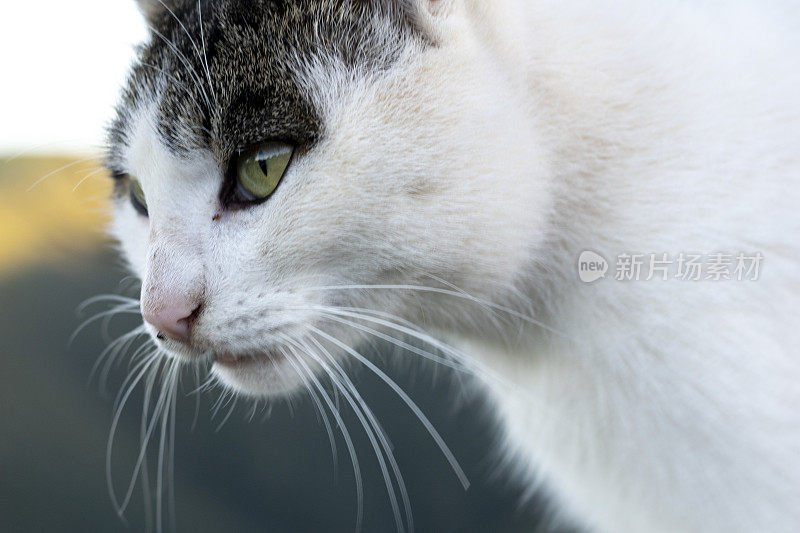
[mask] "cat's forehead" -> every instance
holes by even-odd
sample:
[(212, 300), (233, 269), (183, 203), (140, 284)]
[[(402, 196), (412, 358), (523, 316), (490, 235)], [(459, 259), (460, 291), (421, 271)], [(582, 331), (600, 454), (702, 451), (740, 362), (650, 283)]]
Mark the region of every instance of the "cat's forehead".
[(309, 143), (320, 135), (323, 127), (321, 116), (302, 76), (313, 68), (364, 69), (374, 72), (388, 67), (408, 40), (421, 38), (411, 19), (392, 3), (363, 0), (297, 0), (279, 1), (257, 0), (199, 1), (184, 0), (151, 21), (151, 38), (140, 49), (110, 133), (111, 159), (125, 146), (140, 109), (156, 110), (156, 128), (168, 148), (177, 154), (197, 148), (208, 149), (222, 160), (248, 145), (268, 139), (290, 140), (299, 143)]

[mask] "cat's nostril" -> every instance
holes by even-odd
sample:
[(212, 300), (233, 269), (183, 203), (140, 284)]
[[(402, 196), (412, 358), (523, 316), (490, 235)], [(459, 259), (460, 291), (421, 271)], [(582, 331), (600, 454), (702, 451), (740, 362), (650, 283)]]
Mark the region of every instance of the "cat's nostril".
[(182, 343), (190, 342), (191, 328), (200, 309), (200, 306), (193, 302), (181, 301), (177, 299), (164, 304), (157, 309), (150, 309), (147, 307), (143, 307), (142, 312), (143, 318), (157, 329), (160, 335), (159, 338), (165, 336)]

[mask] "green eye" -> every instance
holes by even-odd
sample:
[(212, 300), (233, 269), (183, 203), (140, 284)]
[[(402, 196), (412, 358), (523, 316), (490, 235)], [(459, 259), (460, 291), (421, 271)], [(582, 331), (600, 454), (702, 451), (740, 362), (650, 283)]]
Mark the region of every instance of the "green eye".
[(135, 178), (129, 176), (130, 188), (130, 199), (135, 209), (140, 213), (146, 216), (148, 215), (146, 199), (140, 184)]
[(266, 142), (245, 152), (237, 160), (237, 179), (240, 191), (251, 200), (262, 200), (267, 198), (275, 191), (291, 160), (294, 150), (294, 146), (281, 142)]

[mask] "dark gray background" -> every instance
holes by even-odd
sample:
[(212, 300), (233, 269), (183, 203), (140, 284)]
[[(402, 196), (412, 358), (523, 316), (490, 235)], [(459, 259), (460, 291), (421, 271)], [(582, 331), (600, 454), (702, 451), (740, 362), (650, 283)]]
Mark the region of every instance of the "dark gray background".
[[(108, 253), (65, 266), (42, 266), (0, 278), (0, 529), (7, 531), (141, 531), (145, 529), (141, 493), (138, 487), (125, 524), (115, 515), (105, 483), (105, 453), (115, 393), (128, 370), (127, 360), (112, 372), (108, 395), (102, 395), (97, 380), (89, 382), (90, 369), (105, 345), (99, 325), (88, 328), (68, 347), (68, 339), (80, 322), (75, 310), (82, 301), (99, 293), (120, 293), (120, 281), (125, 275)], [(326, 432), (317, 419), (310, 401), (300, 401), (291, 410), (285, 405), (276, 405), (267, 419), (261, 410), (251, 422), (249, 405), (240, 406), (219, 431), (215, 431), (227, 410), (212, 419), (211, 408), (219, 393), (214, 391), (202, 395), (197, 426), (191, 431), (195, 408), (192, 379), (184, 382), (178, 405), (175, 453), (175, 499), (178, 531), (209, 532), (353, 531), (356, 513), (354, 479), (343, 440), (339, 437), (338, 480), (334, 481), (334, 465)], [(357, 385), (387, 431), (410, 495), (417, 531), (533, 532), (542, 519), (542, 502), (520, 503), (520, 490), (499, 467), (495, 454), (497, 434), (480, 395), (459, 393), (458, 380), (444, 370), (420, 365), (397, 365), (385, 362), (381, 364), (413, 397), (447, 441), (473, 484), (465, 493), (435, 444), (401, 401), (387, 387), (363, 369), (352, 372)], [(365, 512), (363, 532), (394, 531), (394, 521), (376, 460), (355, 416), (345, 411), (344, 416), (355, 441), (364, 476)], [(139, 389), (122, 416), (112, 470), (119, 492), (131, 475), (137, 452), (142, 399)], [(137, 316), (115, 321), (111, 329), (117, 335), (137, 324)]]

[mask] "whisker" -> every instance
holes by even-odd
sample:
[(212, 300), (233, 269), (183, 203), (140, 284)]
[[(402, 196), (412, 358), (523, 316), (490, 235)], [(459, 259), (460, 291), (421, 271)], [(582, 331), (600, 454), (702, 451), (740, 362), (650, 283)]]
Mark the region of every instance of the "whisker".
[[(139, 305), (139, 300), (134, 298), (127, 297), (115, 294), (103, 294), (89, 298), (83, 302), (77, 307), (77, 311), (79, 314), (84, 312), (89, 307), (97, 303), (106, 302), (112, 302), (134, 304)], [(128, 276), (129, 279), (131, 276)]]
[[(195, 41), (183, 23), (175, 14), (172, 9), (163, 2), (163, 0), (158, 0), (180, 26), (189, 40), (202, 66), (204, 66), (206, 71), (208, 81), (213, 97), (214, 92), (212, 79), (207, 64), (203, 62), (203, 57), (201, 57), (200, 52)], [(200, 11), (200, 28), (202, 34), (202, 11)], [(199, 0), (198, 1), (198, 8), (201, 9)], [(205, 52), (205, 46), (204, 48), (204, 54)]]
[[(357, 502), (357, 516), (355, 529), (357, 532), (361, 530), (363, 518), (363, 481), (357, 454), (348, 429), (339, 411), (339, 406), (333, 402), (313, 372), (300, 356), (296, 356), (296, 361), (302, 366), (310, 380), (313, 382), (335, 419), (345, 441), (351, 460), (356, 488)], [(310, 349), (304, 343), (302, 346), (287, 336), (286, 340), (295, 347), (309, 353)], [(333, 391), (337, 390), (335, 386)], [(328, 373), (329, 377), (333, 377)]]
[(428, 351), (412, 345), (377, 330), (349, 320), (343, 319), (337, 315), (335, 311), (321, 312), (326, 318), (341, 323), (359, 330), (392, 344), (397, 347), (421, 356), (431, 361), (460, 372), (467, 373), (474, 376), (477, 375), (475, 369), (471, 368), (464, 363), (458, 360), (452, 360), (445, 357), (438, 356)]
[[(3, 156), (0, 160), (0, 169), (19, 159), (28, 157), (32, 155), (35, 156), (43, 151), (50, 152), (54, 149), (58, 152), (64, 152), (65, 148), (69, 150), (74, 148), (69, 141), (62, 140), (36, 144), (20, 150), (15, 151)], [(101, 151), (103, 148), (93, 144), (88, 147), (95, 151)]]
[(211, 417), (212, 419), (216, 418), (221, 408), (229, 402), (229, 396), (233, 396), (233, 393), (227, 389), (223, 389), (214, 405)]
[(100, 167), (102, 168), (97, 169), (93, 171), (88, 174), (78, 182), (72, 190), (72, 192), (76, 192), (77, 190), (80, 186), (82, 184), (88, 179), (93, 176), (99, 173), (107, 171), (105, 170), (107, 169)]
[(507, 306), (495, 303), (455, 290), (424, 286), (414, 285), (383, 285), (379, 284), (373, 285), (365, 284), (367, 285), (343, 285), (308, 287), (303, 290), (314, 291), (353, 290), (394, 290), (423, 292), (446, 295), (468, 300), (485, 307), (500, 311), (521, 320), (568, 340), (578, 342), (569, 336), (533, 318)]
[(166, 450), (167, 432), (169, 417), (169, 405), (171, 402), (174, 390), (171, 386), (171, 378), (175, 367), (173, 361), (168, 367), (167, 375), (162, 385), (163, 391), (167, 393), (166, 401), (162, 404), (160, 413), (158, 417), (161, 421), (160, 427), (159, 446), (157, 465), (156, 490), (156, 532), (159, 533), (163, 532), (162, 523), (163, 509), (162, 511), (165, 458)]
[[(162, 390), (158, 397), (153, 416), (148, 426), (148, 429), (144, 439), (145, 445), (140, 452), (135, 465), (133, 476), (129, 485), (124, 499), (121, 504), (117, 505), (118, 514), (123, 514), (130, 501), (137, 477), (143, 461), (146, 454), (147, 446), (154, 431), (157, 423), (164, 408), (164, 405), (168, 399), (169, 387), (162, 386)], [(161, 368), (164, 374), (168, 374), (168, 369), (163, 367), (167, 365), (162, 364)], [(115, 497), (114, 499), (115, 505), (117, 502)], [(160, 361), (164, 361), (163, 357)]]
[(197, 4), (199, 17), (199, 26), (201, 38), (203, 57), (204, 62), (207, 76), (209, 81), (209, 87), (212, 93), (212, 97), (216, 104), (217, 99), (212, 81), (211, 80), (210, 70), (206, 50), (206, 44), (204, 34), (203, 21), (201, 0), (198, 0)]
[(112, 410), (116, 413), (120, 406), (124, 404), (127, 400), (126, 396), (129, 392), (128, 385), (134, 382), (138, 371), (150, 365), (156, 357), (158, 350), (157, 348), (152, 348), (150, 352), (137, 363), (131, 367), (116, 396), (113, 405)]
[[(334, 467), (334, 478), (337, 478), (336, 467), (338, 463), (338, 456), (336, 444), (331, 424), (326, 412), (322, 405), (319, 397), (316, 392), (312, 387), (306, 375), (297, 367), (292, 359), (291, 354), (281, 349), (282, 354), (287, 362), (293, 367), (303, 382), (304, 386), (309, 394), (316, 409), (318, 421), (323, 423), (329, 440)], [(289, 336), (279, 335), (286, 343)]]
[[(195, 394), (195, 406), (192, 424), (191, 424), (190, 432), (193, 434), (196, 428), (199, 416), (200, 408), (200, 398), (199, 394)], [(195, 384), (198, 389), (200, 386), (200, 370), (198, 365), (194, 365), (193, 368), (194, 372)]]
[(116, 358), (118, 353), (124, 352), (136, 338), (146, 334), (145, 326), (139, 326), (133, 330), (119, 337), (107, 346), (98, 357), (90, 372), (88, 381), (91, 382), (100, 366), (102, 362), (106, 359), (110, 360)]
[(231, 406), (228, 411), (226, 415), (220, 423), (215, 429), (215, 433), (218, 433), (229, 419), (233, 412), (238, 402), (238, 396), (234, 394), (231, 394)]
[(201, 384), (187, 394), (188, 395), (194, 395), (198, 396), (203, 392), (210, 390), (213, 386), (215, 381), (215, 377), (213, 375), (209, 375)]
[(350, 405), (363, 427), (376, 455), (385, 483), (397, 526), (399, 531), (405, 531), (402, 516), (395, 492), (394, 483), (387, 467), (387, 460), (392, 470), (403, 502), (409, 531), (413, 530), (413, 519), (410, 502), (403, 478), (393, 454), (391, 447), (383, 430), (377, 421), (376, 417), (345, 372), (333, 356), (314, 337), (308, 337), (320, 348), (322, 353), (336, 370), (335, 374), (321, 357), (315, 356), (314, 352), (307, 352), (316, 362), (322, 366), (334, 382), (340, 389), (345, 399)]
[(96, 161), (102, 159), (96, 156), (86, 158), (76, 161), (70, 163), (50, 172), (38, 179), (31, 185), (26, 189), (26, 192), (30, 192), (37, 186), (53, 175), (57, 174), (62, 171), (80, 164), (86, 163), (90, 161)]
[(138, 306), (135, 310), (130, 304), (121, 304), (116, 306), (110, 310), (99, 313), (89, 318), (79, 325), (71, 336), (68, 342), (70, 345), (80, 333), (82, 331), (88, 326), (96, 321), (108, 316), (113, 316), (119, 314), (139, 314)]
[(259, 403), (258, 404), (258, 399), (254, 399), (253, 402), (253, 407), (251, 411), (251, 413), (248, 419), (248, 423), (252, 423), (253, 420), (257, 412)]
[(203, 97), (208, 109), (212, 109), (211, 103), (205, 90), (202, 86), (201, 79), (194, 68), (190, 65), (188, 60), (172, 41), (168, 39), (151, 25), (147, 27), (166, 44), (186, 68), (189, 75), (193, 82), (200, 92), (200, 96)]
[(465, 490), (469, 489), (470, 483), (466, 475), (452, 452), (433, 425), (416, 404), (400, 386), (380, 369), (370, 361), (355, 350), (339, 340), (313, 326), (309, 325), (309, 329), (331, 342), (355, 358), (389, 386), (416, 416), (428, 432), (442, 452)]
[[(467, 373), (479, 378), (492, 381), (510, 391), (524, 398), (529, 402), (535, 402), (538, 413), (547, 419), (559, 416), (549, 405), (540, 401), (526, 389), (497, 373), (478, 361), (465, 355), (453, 347), (433, 337), (422, 330), (400, 326), (389, 321), (368, 314), (341, 310), (335, 307), (317, 306), (307, 306), (301, 308), (307, 310), (315, 310), (327, 319), (365, 332), (387, 341), (401, 348), (406, 349), (427, 359), (459, 371), (456, 375)], [(360, 320), (379, 325), (406, 335), (427, 344), (440, 351), (446, 356), (453, 357), (456, 361), (449, 361), (445, 358), (426, 351), (368, 327), (349, 320), (344, 317)], [(381, 313), (368, 310), (362, 310), (369, 313), (375, 313), (386, 316), (392, 316), (387, 313)]]
[(175, 458), (175, 435), (176, 413), (176, 401), (178, 385), (179, 371), (179, 364), (176, 360), (176, 372), (173, 378), (172, 389), (172, 400), (170, 406), (170, 438), (169, 436), (170, 447), (168, 455), (169, 460), (168, 471), (168, 508), (171, 531), (177, 531), (177, 521), (175, 505), (175, 482), (174, 478)]
[[(128, 386), (123, 395), (119, 406), (115, 411), (110, 431), (106, 453), (106, 480), (111, 499), (118, 515), (122, 518), (124, 511), (124, 506), (119, 504), (111, 475), (111, 463), (114, 439), (116, 431), (122, 412), (126, 403), (136, 386), (148, 370), (150, 370), (154, 362), (157, 366), (159, 360), (157, 356), (152, 356), (143, 366), (136, 376)], [(136, 474), (138, 476), (138, 468)]]
[[(150, 486), (147, 456), (145, 455), (140, 472), (141, 485), (143, 500), (145, 511), (145, 525), (147, 533), (151, 531), (154, 521), (152, 506), (152, 495), (150, 491)], [(142, 414), (140, 422), (140, 447), (146, 447), (145, 439), (150, 401), (157, 374), (152, 372), (147, 376), (143, 398)]]
[[(492, 371), (487, 367), (468, 357), (453, 347), (420, 330), (412, 329), (380, 318), (358, 313), (342, 310), (333, 307), (313, 306), (308, 309), (314, 309), (324, 314), (328, 314), (327, 318), (336, 321), (355, 327), (351, 322), (345, 320), (340, 317), (349, 317), (374, 323), (405, 334), (428, 344), (459, 361), (463, 366), (456, 369), (463, 370), (474, 367), (480, 370), (483, 374), (478, 374), (473, 371), (470, 372), (480, 377), (485, 375), (506, 386), (512, 387), (522, 394), (526, 394), (525, 391), (507, 379)], [(410, 351), (424, 357), (448, 366), (452, 366), (437, 356), (427, 353), (419, 353), (417, 348), (411, 347)]]
[[(305, 388), (312, 400), (316, 413), (318, 422), (322, 422), (325, 428), (331, 449), (331, 456), (332, 454), (334, 480), (338, 479), (337, 469), (338, 463), (338, 456), (336, 442), (330, 421), (317, 393), (311, 385), (306, 374), (294, 363), (292, 355), (297, 355), (294, 352), (290, 353), (283, 349), (281, 351), (286, 361), (290, 364), (301, 379)], [(283, 342), (287, 342), (285, 338)]]

